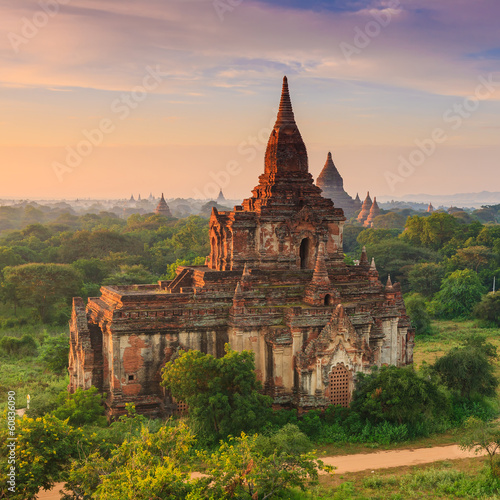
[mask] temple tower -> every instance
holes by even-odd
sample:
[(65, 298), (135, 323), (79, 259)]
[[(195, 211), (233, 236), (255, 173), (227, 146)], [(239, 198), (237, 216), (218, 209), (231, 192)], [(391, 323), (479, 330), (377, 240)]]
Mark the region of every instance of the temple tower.
[(214, 207), (210, 221), (210, 232), (211, 250), (209, 268), (219, 270), (231, 270), (242, 269), (246, 261), (252, 267), (264, 269), (314, 269), (320, 244), (325, 243), (327, 267), (343, 263), (342, 232), (345, 219), (342, 209), (334, 207), (333, 201), (321, 196), (321, 189), (316, 186), (308, 167), (307, 151), (296, 123), (293, 111), (286, 77), (284, 77), (278, 115), (269, 139), (265, 155), (264, 173), (259, 177), (259, 184), (252, 190), (252, 196), (229, 212), (218, 212)]
[(323, 196), (332, 200), (336, 206), (342, 208), (346, 217), (350, 217), (354, 215), (355, 211), (359, 209), (352, 197), (344, 190), (343, 179), (333, 161), (331, 152), (329, 152), (324, 166), (316, 181), (316, 184), (322, 191)]
[(362, 205), (361, 210), (357, 218), (358, 222), (363, 223), (367, 218), (370, 212), (371, 207), (372, 205), (372, 201), (370, 197), (369, 192), (367, 192), (367, 195)]
[(155, 210), (155, 214), (164, 216), (165, 217), (172, 217), (169, 207), (164, 198), (164, 196), (162, 192), (161, 198)]
[(373, 227), (373, 222), (375, 218), (381, 214), (381, 212), (376, 200), (376, 197), (374, 197), (373, 203), (372, 203), (369, 214), (365, 221), (364, 222), (364, 226), (367, 227)]

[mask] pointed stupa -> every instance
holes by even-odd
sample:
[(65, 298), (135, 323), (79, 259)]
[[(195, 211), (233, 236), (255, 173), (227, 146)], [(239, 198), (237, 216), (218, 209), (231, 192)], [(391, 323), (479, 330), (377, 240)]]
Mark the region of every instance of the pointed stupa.
[(371, 266), (370, 264), (370, 269), (371, 271), (375, 271), (377, 270), (376, 268), (375, 261), (374, 257), (372, 257)]
[(242, 275), (243, 277), (244, 278), (250, 276), (250, 272), (248, 266), (249, 265), (245, 262)]
[(311, 283), (318, 285), (329, 285), (330, 281), (326, 265), (325, 255), (324, 248), (324, 244), (321, 244), (317, 255), (315, 267)]
[(154, 198), (152, 194), (152, 192), (150, 192), (150, 194), (148, 198), (149, 201), (153, 201), (154, 199)]
[(238, 282), (236, 286), (234, 295), (233, 299), (236, 300), (240, 300), (243, 296), (243, 294), (240, 283)]
[(334, 188), (343, 190), (343, 179), (335, 165), (333, 161), (331, 152), (328, 152), (327, 158), (324, 166), (316, 181), (316, 185), (322, 189), (322, 190)]
[(141, 200), (141, 196), (139, 193), (138, 198), (138, 200), (136, 201), (140, 202)]
[(219, 204), (223, 204), (226, 200), (223, 194), (222, 190), (221, 188), (218, 197), (216, 201)]
[(429, 203), (427, 210), (428, 213), (433, 213), (435, 209), (434, 208), (432, 204), (433, 203)]
[(253, 189), (251, 198), (244, 200), (243, 205), (244, 210), (261, 212), (263, 210), (271, 210), (275, 207), (300, 210), (306, 205), (332, 210), (332, 201), (321, 196), (321, 191), (314, 183), (314, 179), (309, 172), (307, 150), (296, 123), (290, 97), (287, 78), (284, 76), (279, 109), (276, 121), (269, 138), (265, 154), (265, 163), (264, 172), (259, 178), (259, 184)]
[(386, 285), (386, 290), (392, 290), (393, 288), (393, 286), (390, 274), (389, 273)]
[(360, 194), (356, 193), (356, 197), (355, 197), (354, 201), (357, 207), (357, 209), (360, 209), (362, 205), (362, 203), (359, 197), (359, 195)]
[(363, 223), (367, 218), (370, 212), (370, 210), (372, 205), (372, 201), (370, 197), (369, 192), (367, 192), (367, 195), (362, 205), (361, 211), (360, 212), (357, 218), (358, 222)]
[(135, 200), (134, 196), (132, 195), (134, 194), (132, 194), (129, 200), (129, 202), (134, 202)]
[(343, 179), (333, 161), (331, 152), (329, 152), (324, 166), (316, 181), (316, 185), (322, 190), (322, 196), (323, 196), (332, 200), (337, 208), (342, 208), (348, 217), (352, 216), (357, 209), (354, 201), (344, 189)]
[(162, 192), (161, 198), (155, 210), (155, 214), (160, 215), (167, 217), (172, 217), (169, 207), (164, 198), (164, 196)]
[(372, 203), (369, 214), (367, 218), (364, 223), (365, 228), (366, 227), (372, 227), (374, 219), (378, 216), (381, 212), (376, 200), (376, 197), (374, 197), (373, 203)]
[(290, 172), (308, 172), (308, 161), (306, 148), (298, 128), (296, 124), (290, 97), (287, 78), (286, 75), (283, 79), (282, 91), (277, 119), (270, 136), (267, 147), (265, 157), (265, 173), (272, 173), (280, 178)]
[(366, 246), (362, 246), (362, 251), (359, 263), (360, 266), (368, 266), (368, 260)]

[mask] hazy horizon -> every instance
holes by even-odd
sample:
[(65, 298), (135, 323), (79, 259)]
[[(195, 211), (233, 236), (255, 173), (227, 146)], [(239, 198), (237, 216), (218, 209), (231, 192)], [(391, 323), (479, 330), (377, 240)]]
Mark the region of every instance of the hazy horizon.
[(309, 153), (309, 170), (316, 179), (330, 150), (348, 192), (395, 198), (418, 193), (446, 195), (494, 190), (499, 183), (500, 34), (497, 28), (500, 6), (495, 0), (461, 1), (402, 0), (310, 1), (147, 0), (141, 3), (86, 0), (45, 0), (39, 3), (0, 0), (3, 11), (0, 25), (4, 35), (0, 49), (3, 71), (0, 81), (0, 101), (4, 112), (0, 121), (1, 198), (24, 199), (128, 198), (131, 193), (164, 193), (167, 198), (213, 197), (219, 185), (228, 199), (247, 198), (263, 170), (265, 145), (278, 108), (282, 76), (287, 74), (296, 120)]

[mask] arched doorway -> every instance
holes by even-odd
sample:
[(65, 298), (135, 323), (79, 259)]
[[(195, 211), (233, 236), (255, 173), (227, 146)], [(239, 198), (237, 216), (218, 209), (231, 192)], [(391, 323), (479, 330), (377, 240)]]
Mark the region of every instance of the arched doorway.
[(312, 246), (310, 238), (304, 238), (301, 242), (299, 251), (300, 261), (300, 269), (310, 269), (310, 255)]
[(331, 294), (326, 294), (324, 298), (324, 304), (325, 306), (329, 306), (333, 305), (333, 298)]
[(333, 369), (330, 375), (329, 386), (329, 398), (332, 405), (340, 405), (344, 407), (348, 407), (350, 402), (351, 392), (350, 388), (351, 376), (350, 371), (342, 364), (338, 364)]

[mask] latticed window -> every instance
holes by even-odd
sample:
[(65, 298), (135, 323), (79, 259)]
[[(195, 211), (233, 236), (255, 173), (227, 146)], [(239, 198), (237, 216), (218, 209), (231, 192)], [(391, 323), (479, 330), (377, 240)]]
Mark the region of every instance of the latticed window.
[(176, 400), (175, 398), (172, 398), (173, 402), (175, 403), (176, 407), (175, 412), (174, 410), (175, 415), (181, 416), (182, 415), (186, 415), (188, 412), (188, 406), (186, 402)]
[(342, 364), (338, 364), (332, 371), (330, 375), (329, 394), (331, 403), (334, 405), (340, 405), (346, 407), (349, 405), (350, 399), (350, 371)]

